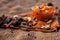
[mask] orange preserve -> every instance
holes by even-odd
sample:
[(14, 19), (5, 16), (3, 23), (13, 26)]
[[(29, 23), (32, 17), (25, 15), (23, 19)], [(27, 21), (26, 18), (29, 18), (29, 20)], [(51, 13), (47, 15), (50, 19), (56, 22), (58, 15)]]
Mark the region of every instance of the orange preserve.
[(33, 11), (33, 15), (37, 18), (41, 20), (49, 19), (52, 18), (56, 11), (55, 7), (53, 6), (48, 6), (44, 4), (43, 4), (39, 6), (35, 6), (32, 10)]

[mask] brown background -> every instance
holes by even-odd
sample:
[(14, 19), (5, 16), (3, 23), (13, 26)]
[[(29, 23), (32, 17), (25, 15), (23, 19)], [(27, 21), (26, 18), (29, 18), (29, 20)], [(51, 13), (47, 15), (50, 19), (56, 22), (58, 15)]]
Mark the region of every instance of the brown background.
[[(46, 3), (51, 2), (56, 6), (60, 7), (60, 0), (38, 0), (38, 2), (35, 1), (37, 0), (0, 0), (0, 15), (5, 14), (6, 15), (10, 15), (10, 16), (21, 13), (30, 12), (31, 11), (31, 7), (36, 6), (34, 5), (38, 5), (42, 3)], [(58, 32), (49, 33), (45, 33), (38, 31), (39, 32), (35, 31), (31, 31), (29, 32), (19, 30), (21, 29), (15, 30), (13, 30), (13, 34), (10, 29), (4, 29), (0, 28), (0, 40), (60, 40), (60, 31)], [(27, 35), (30, 34), (29, 36)]]

